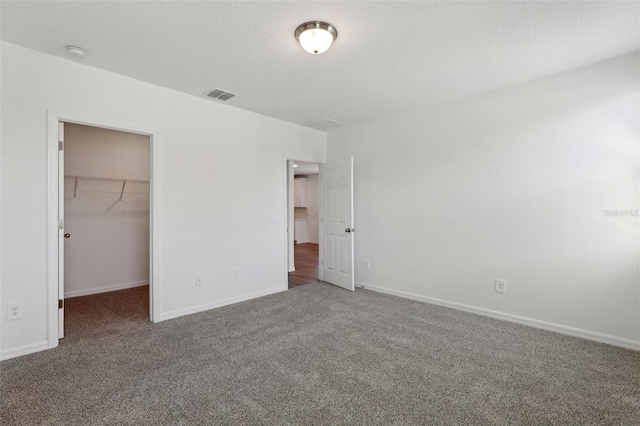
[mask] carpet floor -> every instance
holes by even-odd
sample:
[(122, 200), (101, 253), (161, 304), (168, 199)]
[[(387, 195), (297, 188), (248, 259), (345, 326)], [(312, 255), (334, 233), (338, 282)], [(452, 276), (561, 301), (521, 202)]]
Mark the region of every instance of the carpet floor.
[(68, 300), (67, 336), (58, 348), (1, 362), (0, 424), (5, 425), (357, 425), (482, 425), (486, 424), (535, 425), (640, 425), (640, 353), (454, 310), (364, 290), (351, 293), (324, 283), (315, 283), (273, 295), (156, 324), (147, 321), (147, 287)]

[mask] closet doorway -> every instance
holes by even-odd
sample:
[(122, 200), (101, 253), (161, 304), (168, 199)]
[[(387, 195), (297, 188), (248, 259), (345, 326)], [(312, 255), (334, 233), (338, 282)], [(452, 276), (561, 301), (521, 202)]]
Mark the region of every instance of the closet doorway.
[(59, 249), (63, 255), (61, 263), (64, 301), (60, 321), (59, 336), (75, 339), (105, 332), (110, 333), (150, 321), (150, 294), (151, 154), (151, 136), (99, 127), (65, 122), (60, 125), (64, 143), (61, 153), (60, 191), (64, 193), (62, 215), (64, 222), (64, 234)]
[(289, 235), (289, 262), (288, 289), (317, 282), (319, 278), (319, 240), (320, 212), (320, 195), (319, 164), (289, 160), (288, 170), (290, 175), (288, 196), (289, 214), (289, 230), (293, 229), (293, 233)]

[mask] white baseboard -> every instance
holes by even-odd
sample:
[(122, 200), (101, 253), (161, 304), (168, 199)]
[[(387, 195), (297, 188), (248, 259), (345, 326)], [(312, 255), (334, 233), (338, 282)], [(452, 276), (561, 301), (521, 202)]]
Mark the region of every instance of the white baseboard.
[(31, 344), (25, 345), (18, 347), (5, 350), (0, 352), (0, 360), (5, 360), (29, 354), (49, 349), (48, 341), (44, 341), (38, 342)]
[(162, 313), (158, 316), (158, 320), (154, 322), (159, 322), (188, 315), (205, 311), (212, 309), (229, 305), (249, 300), (268, 295), (288, 290), (279, 285), (279, 287), (257, 292), (247, 294), (240, 296), (209, 303), (195, 306), (188, 308)]
[(572, 336), (634, 350), (640, 351), (640, 341), (636, 341), (590, 331), (524, 317), (458, 303), (429, 297), (403, 291), (362, 283), (356, 283), (357, 285), (365, 288), (374, 291), (432, 304), (477, 314), (502, 320), (529, 326)]
[(65, 291), (65, 299), (76, 297), (108, 292), (126, 289), (147, 285), (149, 284), (149, 280), (144, 280), (146, 281), (141, 281), (126, 283), (112, 285), (94, 288), (71, 291)]
[(295, 272), (295, 267), (291, 266), (293, 267), (289, 267), (289, 272)]

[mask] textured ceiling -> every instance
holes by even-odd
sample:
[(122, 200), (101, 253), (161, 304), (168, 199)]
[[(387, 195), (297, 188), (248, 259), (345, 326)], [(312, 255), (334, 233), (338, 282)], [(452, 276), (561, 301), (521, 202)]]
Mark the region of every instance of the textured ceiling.
[[(198, 96), (216, 87), (239, 95), (225, 104), (300, 124), (325, 117), (349, 125), (491, 90), (631, 53), (639, 49), (639, 2), (316, 2), (192, 2), (188, 1), (114, 2), (95, 1), (71, 2), (1, 1), (1, 39), (63, 58), (65, 45), (78, 45), (91, 53), (83, 63)], [(305, 53), (292, 36), (297, 25), (309, 20), (325, 20), (338, 28), (338, 40), (328, 52), (315, 56)]]

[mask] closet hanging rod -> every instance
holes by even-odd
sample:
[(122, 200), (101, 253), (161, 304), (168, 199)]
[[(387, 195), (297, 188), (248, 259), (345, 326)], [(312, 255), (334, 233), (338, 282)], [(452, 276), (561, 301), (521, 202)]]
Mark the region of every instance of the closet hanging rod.
[(93, 180), (102, 181), (121, 182), (125, 181), (128, 183), (149, 183), (149, 180), (136, 180), (121, 178), (107, 178), (101, 177), (81, 176), (69, 175), (65, 175), (64, 178), (76, 179), (83, 180)]

